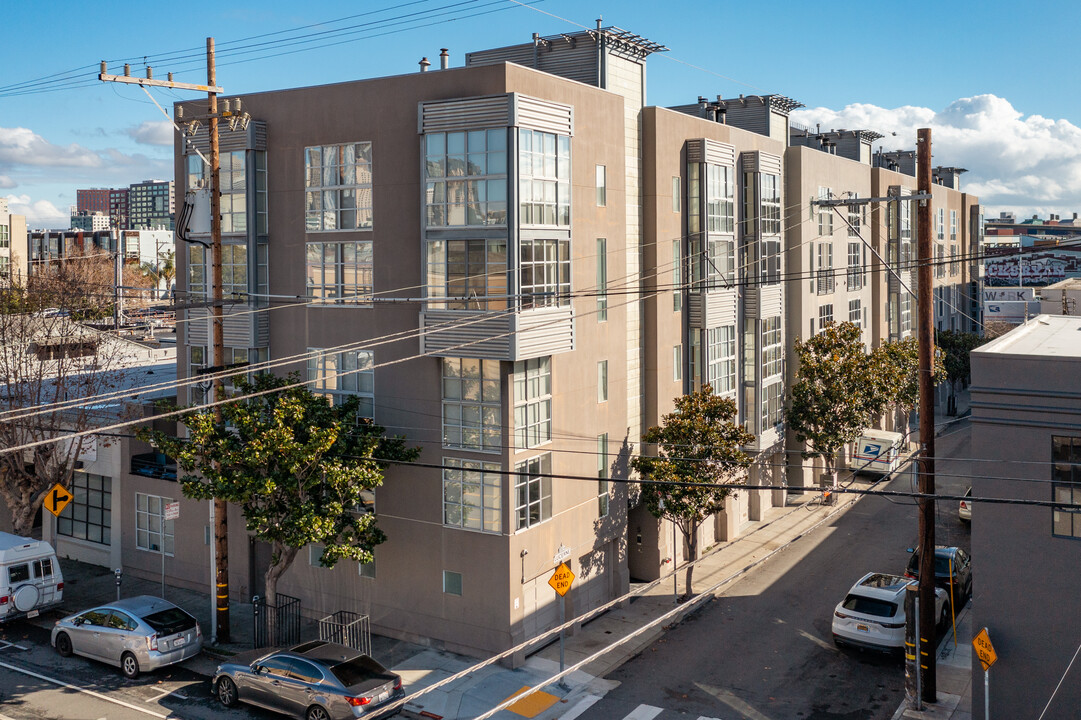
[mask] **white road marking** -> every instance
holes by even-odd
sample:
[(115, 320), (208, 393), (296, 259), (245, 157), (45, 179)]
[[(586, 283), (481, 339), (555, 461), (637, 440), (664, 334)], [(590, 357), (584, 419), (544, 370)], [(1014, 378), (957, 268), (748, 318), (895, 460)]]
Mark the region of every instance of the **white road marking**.
[(163, 714), (142, 708), (136, 705), (119, 700), (100, 693), (83, 688), (60, 680), (43, 675), (15, 666), (6, 663), (0, 662), (1, 667), (17, 672), (63, 687), (86, 694), (104, 701), (125, 707), (150, 716), (166, 720), (177, 716)]
[(803, 630), (799, 630), (798, 634), (811, 641), (822, 648), (834, 652), (838, 652), (837, 648), (833, 645)]
[(27, 647), (6, 641), (0, 641), (0, 649), (15, 648), (21, 650), (27, 650)]
[(586, 711), (590, 707), (600, 700), (602, 696), (592, 695), (586, 695), (573, 706), (568, 712), (561, 716), (561, 720), (574, 720)]
[(651, 720), (661, 713), (664, 709), (644, 704), (641, 704), (630, 713), (623, 718), (623, 720)]
[(695, 685), (716, 698), (743, 716), (748, 720), (772, 720), (771, 718), (758, 711), (754, 707), (737, 697), (731, 691), (696, 682)]

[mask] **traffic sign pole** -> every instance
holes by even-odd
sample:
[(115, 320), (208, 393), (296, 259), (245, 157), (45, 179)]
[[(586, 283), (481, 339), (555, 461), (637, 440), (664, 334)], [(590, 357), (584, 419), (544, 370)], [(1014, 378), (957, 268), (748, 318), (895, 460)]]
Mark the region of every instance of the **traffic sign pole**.
[[(565, 562), (561, 562), (555, 569), (548, 582), (560, 597), (560, 673), (564, 672), (565, 664), (565, 630), (563, 626), (565, 622), (565, 596), (572, 584), (575, 576)], [(556, 557), (569, 556), (569, 552), (562, 552), (565, 549), (561, 547), (561, 551)], [(558, 682), (560, 687), (566, 689), (565, 683), (562, 679)]]

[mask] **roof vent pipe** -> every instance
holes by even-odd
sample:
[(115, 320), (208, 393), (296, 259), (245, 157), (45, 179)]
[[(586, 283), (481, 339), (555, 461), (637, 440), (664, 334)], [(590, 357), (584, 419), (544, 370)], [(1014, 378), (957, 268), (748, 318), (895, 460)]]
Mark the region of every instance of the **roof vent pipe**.
[(427, 72), (431, 64), (428, 60), (427, 57), (423, 57), (419, 63), (420, 68), (420, 72)]
[(722, 124), (726, 124), (726, 117), (727, 111), (726, 107), (719, 107), (718, 110), (717, 121)]
[(449, 68), (449, 54), (447, 48), (442, 48), (440, 54), (440, 69), (445, 70)]

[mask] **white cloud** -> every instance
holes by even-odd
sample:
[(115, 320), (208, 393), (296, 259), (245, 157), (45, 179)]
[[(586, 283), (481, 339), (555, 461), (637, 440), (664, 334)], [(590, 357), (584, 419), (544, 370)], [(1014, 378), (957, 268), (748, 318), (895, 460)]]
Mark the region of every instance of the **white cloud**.
[(77, 144), (62, 146), (50, 143), (41, 136), (26, 128), (0, 128), (0, 165), (14, 165), (60, 167), (98, 167), (103, 164), (100, 156), (88, 149)]
[(13, 188), (16, 186), (16, 182), (10, 177), (5, 175), (0, 175), (0, 188), (7, 189)]
[(1081, 128), (1064, 119), (1056, 120), (1037, 115), (1026, 116), (1005, 99), (989, 94), (955, 100), (940, 111), (910, 105), (891, 109), (865, 104), (852, 104), (839, 111), (822, 107), (794, 111), (791, 119), (801, 124), (811, 126), (818, 124), (824, 129), (866, 129), (883, 133), (887, 137), (875, 144), (888, 150), (914, 149), (917, 128), (932, 128), (933, 164), (966, 168), (970, 171), (962, 177), (962, 189), (977, 195), (990, 214), (1009, 209), (1023, 215), (1058, 213), (1064, 216), (1081, 209)]
[(8, 195), (7, 197), (10, 213), (26, 216), (28, 228), (66, 228), (70, 223), (69, 214), (58, 209), (51, 202), (44, 200), (34, 200), (28, 195)]
[(174, 128), (171, 122), (165, 121), (146, 121), (137, 126), (129, 128), (125, 132), (136, 142), (142, 144), (165, 146), (172, 146), (174, 139)]

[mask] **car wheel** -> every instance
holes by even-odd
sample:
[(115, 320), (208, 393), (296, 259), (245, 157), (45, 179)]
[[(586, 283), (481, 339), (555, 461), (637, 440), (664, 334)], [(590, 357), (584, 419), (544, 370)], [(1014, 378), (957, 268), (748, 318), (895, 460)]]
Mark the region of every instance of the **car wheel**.
[(215, 693), (217, 698), (222, 705), (226, 707), (234, 707), (237, 703), (237, 688), (231, 679), (227, 677), (221, 677), (217, 684)]
[(938, 624), (938, 629), (941, 631), (949, 627), (951, 616), (949, 603), (945, 602), (942, 607)]
[(73, 654), (73, 649), (70, 637), (67, 633), (61, 632), (56, 636), (55, 646), (56, 650), (61, 657), (71, 657)]
[(139, 674), (140, 670), (138, 661), (134, 654), (126, 651), (121, 657), (121, 669), (124, 676), (129, 679), (135, 679)]
[(326, 709), (319, 705), (314, 705), (309, 707), (306, 714), (306, 720), (330, 720), (330, 716)]

